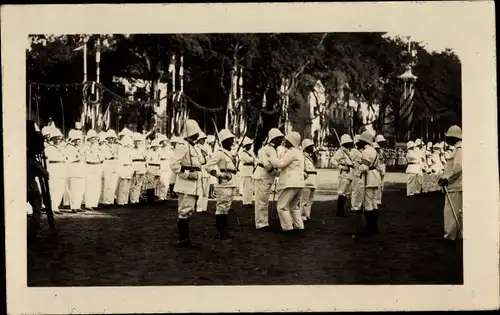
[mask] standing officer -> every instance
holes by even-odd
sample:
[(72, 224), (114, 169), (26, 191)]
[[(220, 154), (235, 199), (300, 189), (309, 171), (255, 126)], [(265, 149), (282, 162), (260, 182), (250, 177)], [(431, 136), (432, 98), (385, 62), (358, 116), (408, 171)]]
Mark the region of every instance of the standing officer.
[(59, 208), (66, 188), (66, 181), (68, 176), (67, 171), (67, 158), (64, 153), (64, 149), (62, 146), (62, 142), (63, 136), (60, 130), (54, 127), (51, 130), (50, 138), (51, 144), (47, 145), (45, 149), (45, 154), (47, 158), (47, 169), (50, 176), (49, 187), (51, 198), (53, 212), (56, 214), (60, 214), (61, 212)]
[(222, 146), (216, 151), (215, 151), (208, 161), (206, 166), (208, 173), (218, 179), (218, 182), (215, 187), (217, 201), (216, 202), (216, 214), (215, 216), (218, 233), (216, 237), (221, 240), (227, 240), (234, 237), (228, 233), (228, 213), (231, 207), (236, 191), (236, 184), (234, 176), (237, 172), (236, 161), (234, 154), (231, 153), (231, 148), (233, 145), (235, 136), (228, 129), (222, 129), (219, 133), (219, 140)]
[(200, 132), (197, 140), (195, 146), (198, 151), (202, 168), (200, 183), (200, 190), (198, 194), (198, 198), (196, 210), (198, 212), (202, 212), (206, 213), (207, 212), (209, 192), (209, 181), (210, 175), (206, 169), (206, 165), (209, 157), (208, 153), (205, 149), (205, 141), (207, 138), (206, 133)]
[(69, 132), (68, 139), (69, 143), (65, 148), (65, 153), (68, 160), (69, 175), (70, 187), (71, 185), (70, 206), (71, 212), (76, 213), (86, 211), (82, 209), (83, 197), (86, 185), (86, 166), (85, 159), (81, 151), (81, 143), (83, 140), (82, 133), (74, 129)]
[(128, 136), (124, 136), (120, 142), (120, 148), (118, 154), (118, 174), (119, 176), (117, 194), (117, 204), (120, 206), (126, 206), (129, 202), (129, 198), (131, 185), (133, 178), (134, 170), (132, 158), (133, 158), (133, 146), (134, 146), (132, 138)]
[(386, 147), (387, 143), (385, 137), (380, 134), (376, 136), (375, 141), (378, 145), (381, 148), (378, 150), (379, 160), (379, 166), (381, 174), (381, 184), (380, 188), (377, 193), (377, 197), (376, 201), (378, 205), (379, 208), (382, 208), (386, 206), (382, 203), (382, 198), (384, 187), (384, 181), (386, 170), (386, 166), (388, 158), (388, 153), (387, 155)]
[[(211, 135), (208, 135), (207, 138), (206, 143), (207, 147), (206, 150), (209, 156), (210, 156), (218, 149), (218, 145), (217, 145), (215, 136)], [(214, 176), (210, 176), (209, 181), (209, 199), (215, 199), (214, 186), (216, 183), (217, 185), (217, 180)]]
[(171, 170), (171, 161), (173, 153), (169, 143), (169, 139), (164, 135), (160, 134), (158, 139), (160, 144), (159, 152), (160, 160), (160, 178), (159, 183), (157, 189), (157, 195), (160, 201), (164, 201), (167, 200), (167, 196), (168, 192), (170, 179), (172, 171)]
[(426, 168), (425, 157), (423, 147), (423, 141), (420, 139), (416, 139), (415, 142), (415, 149), (414, 149), (417, 159), (418, 157), (418, 162), (420, 165), (420, 172), (417, 177), (418, 179), (418, 183), (419, 187), (417, 191), (415, 191), (415, 195), (419, 195), (422, 194), (423, 190), (424, 178), (423, 174), (426, 172)]
[(119, 166), (118, 161), (118, 150), (117, 137), (115, 131), (110, 128), (106, 133), (105, 137), (106, 143), (101, 147), (104, 157), (103, 170), (104, 168), (104, 175), (103, 173), (104, 180), (102, 204), (106, 207), (111, 207), (114, 203), (116, 197), (116, 193), (118, 184), (118, 177), (119, 179), (118, 170)]
[(188, 119), (184, 128), (185, 138), (184, 143), (176, 148), (174, 157), (171, 168), (176, 175), (174, 190), (178, 196), (178, 229), (179, 237), (178, 246), (186, 248), (196, 248), (202, 244), (195, 243), (190, 240), (189, 231), (189, 220), (195, 210), (197, 199), (197, 195), (201, 179), (201, 169), (200, 158), (195, 147), (195, 142), (201, 132), (202, 132), (197, 122), (194, 120)]
[[(170, 198), (174, 199), (178, 198), (177, 194), (174, 191), (174, 186), (176, 181), (177, 175), (176, 173), (172, 171), (171, 176), (169, 180), (169, 186)], [(172, 152), (172, 160), (175, 155), (175, 153), (176, 149), (184, 144), (184, 140), (181, 138), (176, 136), (172, 136), (171, 140)]]
[(359, 168), (362, 159), (361, 152), (357, 147), (357, 144), (361, 136), (356, 134), (353, 141), (355, 146), (351, 149), (350, 154), (351, 161), (353, 162), (353, 177), (351, 199), (351, 211), (355, 212), (360, 211), (362, 203), (363, 197), (361, 189), (361, 178)]
[(254, 172), (255, 208), (255, 221), (256, 229), (260, 231), (269, 231), (269, 198), (271, 193), (271, 189), (278, 173), (277, 169), (270, 162), (269, 156), (277, 157), (277, 153), (276, 148), (280, 145), (283, 140), (284, 136), (278, 128), (273, 128), (268, 132), (267, 143), (258, 152), (258, 162)]
[(139, 203), (142, 190), (145, 179), (146, 171), (146, 153), (144, 149), (144, 145), (145, 139), (144, 135), (136, 132), (133, 137), (134, 143), (134, 148), (132, 154), (132, 159), (134, 170), (134, 174), (131, 185), (130, 192), (130, 203), (134, 205), (138, 205)]
[(243, 150), (239, 153), (240, 167), (240, 177), (242, 184), (242, 201), (243, 207), (251, 208), (253, 199), (254, 188), (252, 175), (255, 164), (255, 155), (251, 152), (251, 148), (253, 141), (246, 136), (243, 140), (242, 146)]
[(157, 186), (160, 179), (161, 173), (161, 153), (159, 149), (160, 146), (159, 139), (153, 139), (151, 143), (150, 148), (146, 154), (147, 171), (146, 178), (147, 176), (146, 193), (148, 203), (153, 203), (155, 200), (155, 190)]
[(348, 134), (341, 135), (341, 146), (335, 153), (333, 157), (333, 167), (340, 170), (339, 178), (338, 191), (337, 211), (336, 215), (339, 217), (345, 217), (345, 202), (348, 195), (351, 191), (352, 182), (353, 178), (353, 171), (354, 164), (350, 156), (350, 151), (353, 146), (353, 141)]
[(366, 220), (366, 228), (363, 234), (373, 234), (378, 232), (378, 209), (376, 201), (376, 194), (377, 190), (380, 186), (381, 178), (378, 166), (378, 158), (376, 150), (373, 148), (372, 144), (374, 141), (374, 136), (368, 131), (364, 131), (361, 135), (357, 147), (361, 150), (362, 160), (359, 169), (361, 174), (362, 180), (361, 184), (362, 186), (364, 197), (364, 208)]
[(410, 140), (407, 144), (407, 152), (406, 156), (407, 162), (407, 167), (406, 171), (407, 175), (407, 196), (412, 196), (417, 195), (420, 189), (419, 176), (422, 171), (420, 162), (419, 153), (414, 142)]
[[(458, 224), (462, 225), (462, 143), (462, 129), (456, 125), (449, 128), (446, 134), (446, 142), (455, 148), (451, 156), (447, 161), (442, 178), (439, 181), (439, 185), (445, 187), (448, 192), (449, 198), (446, 196), (444, 208), (444, 227), (445, 233), (442, 240), (453, 241), (458, 237), (462, 236), (458, 234), (459, 228)], [(458, 223), (455, 218), (457, 215)], [(453, 210), (455, 210), (455, 215), (453, 214)]]
[(302, 143), (302, 147), (304, 156), (304, 160), (305, 186), (302, 190), (301, 199), (300, 203), (302, 218), (304, 222), (310, 220), (311, 213), (311, 209), (314, 199), (317, 186), (316, 177), (317, 177), (317, 173), (315, 165), (314, 144), (312, 140), (308, 139), (304, 139)]
[(299, 208), (299, 203), (301, 198), (302, 188), (304, 188), (304, 158), (303, 153), (299, 150), (300, 142), (300, 134), (297, 132), (291, 132), (285, 137), (284, 146), (286, 149), (280, 159), (273, 155), (271, 151), (267, 151), (268, 156), (273, 167), (280, 169), (277, 187), (279, 192), (277, 204), (278, 214), (282, 230), (285, 232), (296, 230), (304, 230), (304, 225), (302, 219), (301, 211)]
[(98, 207), (98, 205), (101, 189), (101, 183), (103, 159), (101, 151), (98, 144), (98, 134), (93, 130), (89, 130), (86, 136), (86, 146), (84, 152), (86, 167), (86, 177), (85, 200), (85, 205), (86, 209), (91, 211)]

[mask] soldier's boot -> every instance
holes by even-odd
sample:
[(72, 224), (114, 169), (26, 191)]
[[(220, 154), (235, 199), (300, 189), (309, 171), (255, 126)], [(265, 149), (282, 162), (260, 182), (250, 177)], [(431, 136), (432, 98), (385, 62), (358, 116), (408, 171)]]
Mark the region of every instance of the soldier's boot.
[(148, 189), (146, 192), (146, 196), (148, 204), (149, 203), (154, 203), (155, 199), (155, 196), (154, 189)]
[(197, 243), (191, 242), (191, 241), (189, 237), (189, 219), (178, 219), (178, 229), (179, 237), (178, 246), (184, 248), (197, 248), (201, 246), (202, 245)]
[(344, 218), (345, 216), (345, 212), (344, 212), (346, 197), (341, 195), (338, 197), (337, 204), (337, 209), (336, 216)]
[(229, 239), (226, 236), (225, 230), (224, 215), (218, 214), (217, 214), (215, 216), (216, 223), (216, 227), (218, 232), (216, 235), (216, 238), (220, 240), (225, 240)]
[(228, 220), (228, 214), (224, 214), (223, 216), (222, 214), (223, 229), (224, 227), (224, 234), (227, 239), (231, 239), (235, 237), (229, 233)]

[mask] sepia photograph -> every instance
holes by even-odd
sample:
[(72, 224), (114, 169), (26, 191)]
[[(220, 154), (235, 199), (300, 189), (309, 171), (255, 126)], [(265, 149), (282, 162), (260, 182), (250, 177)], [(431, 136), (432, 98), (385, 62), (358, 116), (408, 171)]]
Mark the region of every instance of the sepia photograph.
[[(469, 220), (482, 210), (470, 200), (488, 188), (467, 184), (477, 167), (493, 167), (483, 173), (497, 175), (496, 160), (464, 162), (462, 138), (465, 132), (469, 154), (474, 154), (474, 137), (469, 132), (478, 132), (483, 121), (465, 122), (465, 112), (483, 105), (496, 114), (496, 104), (472, 103), (464, 96), (467, 83), (463, 47), (448, 41), (402, 28), (383, 29), (369, 26), (355, 31), (332, 27), (313, 30), (284, 29), (205, 31), (133, 28), (72, 29), (28, 28), (23, 38), (24, 82), (19, 88), (21, 125), (9, 133), (26, 134), (25, 182), (19, 182), (17, 218), (24, 256), (25, 289), (151, 288), (155, 287), (190, 288), (218, 289), (274, 287), (352, 286), (374, 290), (378, 286), (402, 285), (465, 288), (467, 257), (474, 256), (464, 244), (479, 225)], [(274, 311), (297, 311), (306, 310), (271, 302)], [(498, 212), (482, 218), (496, 223), (492, 236), (498, 237)], [(489, 199), (498, 198), (498, 176)], [(221, 300), (216, 311), (232, 311)], [(85, 312), (66, 303), (68, 312)], [(498, 211), (498, 203), (483, 211)], [(185, 304), (181, 312), (195, 311)], [(301, 299), (297, 292), (287, 298)], [(246, 303), (256, 298), (249, 294)], [(23, 144), (20, 136), (13, 141)], [(495, 133), (490, 142), (496, 145)]]

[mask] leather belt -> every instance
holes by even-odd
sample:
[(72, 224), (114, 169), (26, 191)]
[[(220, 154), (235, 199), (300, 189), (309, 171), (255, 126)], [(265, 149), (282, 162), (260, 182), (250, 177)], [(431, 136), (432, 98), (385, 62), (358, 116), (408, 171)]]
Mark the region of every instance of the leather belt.
[(103, 163), (101, 162), (88, 162), (87, 160), (86, 164), (96, 165), (101, 164)]
[(131, 161), (136, 162), (144, 162), (147, 160), (143, 159), (134, 159)]
[(115, 160), (115, 158), (113, 157), (112, 158), (108, 158), (105, 160)]
[(245, 166), (254, 166), (254, 163), (250, 162), (242, 164)]
[(149, 165), (149, 166), (153, 166), (160, 167), (160, 164), (153, 163), (155, 164), (152, 163), (150, 164)]
[(265, 168), (265, 166), (261, 163), (256, 164), (260, 167)]
[(221, 168), (220, 172), (226, 172), (230, 173), (235, 174), (238, 172), (236, 170), (222, 169)]
[(70, 163), (79, 163), (81, 161), (79, 160), (75, 160), (77, 161), (73, 161)]
[(375, 167), (369, 167), (369, 170), (377, 170), (377, 168)]
[(316, 176), (317, 172), (318, 171), (306, 171), (306, 174), (315, 174)]
[(198, 167), (188, 166), (181, 166), (181, 172), (188, 171), (196, 172), (200, 172), (201, 170), (202, 169)]
[(49, 161), (50, 164), (60, 163), (64, 163), (64, 161)]
[(159, 160), (163, 161), (168, 160), (166, 158), (162, 158)]

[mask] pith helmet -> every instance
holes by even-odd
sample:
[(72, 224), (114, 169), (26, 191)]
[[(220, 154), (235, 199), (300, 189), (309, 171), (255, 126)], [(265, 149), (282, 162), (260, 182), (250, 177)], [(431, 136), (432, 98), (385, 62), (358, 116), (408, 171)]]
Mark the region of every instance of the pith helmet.
[(301, 138), (299, 133), (297, 132), (290, 132), (290, 133), (286, 135), (285, 139), (291, 143), (295, 148), (299, 148), (300, 144), (300, 142)]
[(115, 131), (113, 129), (109, 129), (106, 133), (106, 138), (117, 138)]
[(86, 135), (86, 140), (88, 140), (92, 138), (98, 138), (98, 136), (95, 130), (92, 129), (88, 131)]
[(278, 129), (277, 128), (273, 128), (269, 130), (268, 137), (268, 142), (270, 142), (275, 139), (279, 137), (284, 137), (283, 133)]
[(349, 143), (353, 143), (353, 141), (350, 135), (346, 134), (344, 134), (343, 136), (342, 134), (340, 141), (341, 139), (341, 145), (347, 144)]
[(368, 131), (364, 131), (360, 136), (359, 141), (363, 141), (369, 144), (372, 144), (374, 139), (374, 137), (372, 133)]
[(222, 129), (219, 133), (219, 140), (221, 143), (226, 140), (231, 138), (235, 138), (235, 136), (227, 129)]
[(446, 137), (451, 137), (459, 139), (462, 139), (462, 129), (458, 126), (454, 125), (449, 128), (446, 134)]
[(409, 141), (407, 144), (407, 148), (408, 150), (413, 148), (415, 147), (415, 143), (413, 141)]
[(376, 136), (376, 137), (375, 141), (379, 143), (381, 142), (385, 142), (386, 140), (383, 135), (379, 134)]
[(354, 136), (354, 141), (353, 141), (355, 144), (359, 141), (360, 137), (360, 135), (358, 134)]
[(196, 134), (198, 134), (202, 132), (198, 124), (195, 120), (190, 119), (186, 121), (186, 125), (184, 129), (185, 138), (186, 137), (188, 138)]
[(304, 150), (309, 147), (312, 146), (314, 146), (314, 142), (310, 139), (304, 139), (302, 143), (302, 149)]
[(250, 138), (246, 137), (243, 139), (243, 143), (242, 146), (245, 146), (253, 143), (253, 142)]
[(202, 130), (199, 134), (197, 141), (201, 141), (200, 140), (208, 138), (207, 137), (207, 136)]

